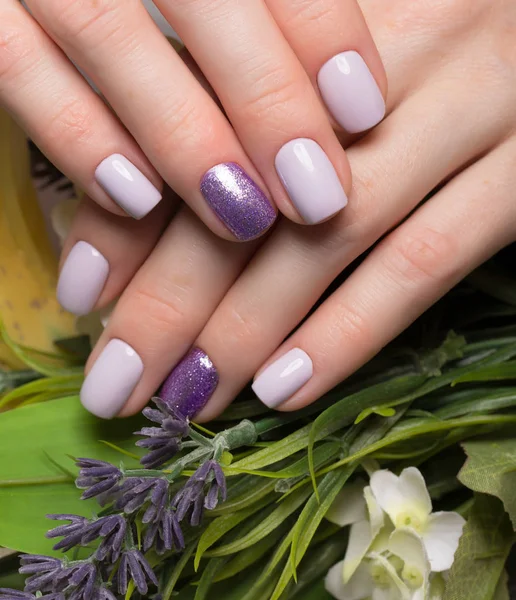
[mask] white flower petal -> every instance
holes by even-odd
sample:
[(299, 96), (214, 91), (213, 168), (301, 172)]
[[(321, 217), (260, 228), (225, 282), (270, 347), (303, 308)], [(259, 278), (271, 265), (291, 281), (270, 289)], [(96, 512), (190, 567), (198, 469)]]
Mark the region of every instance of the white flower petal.
[(344, 561), (344, 568), (343, 570), (345, 583), (349, 582), (354, 573), (362, 562), (370, 547), (372, 542), (371, 529), (370, 525), (368, 521), (362, 521), (351, 525), (348, 544)]
[[(382, 566), (390, 577), (391, 584), (388, 595), (384, 597), (390, 600), (410, 600), (411, 592), (398, 575), (394, 567), (385, 556), (376, 553), (372, 553), (368, 556), (374, 561)], [(373, 594), (373, 600), (375, 597), (374, 592)], [(378, 589), (376, 586), (375, 591)]]
[(426, 582), (430, 573), (430, 563), (422, 539), (417, 533), (410, 529), (396, 529), (391, 535), (389, 540), (388, 549), (394, 554), (403, 560), (405, 564), (417, 568), (423, 576)]
[(361, 480), (345, 486), (338, 494), (325, 516), (326, 519), (342, 527), (367, 519), (366, 504), (364, 497), (364, 491), (365, 483)]
[(325, 589), (334, 597), (338, 600), (363, 600), (371, 596), (373, 589), (372, 581), (367, 563), (363, 563), (359, 566), (348, 584), (344, 584), (343, 574), (344, 560), (331, 567), (327, 575), (325, 581)]
[(419, 470), (412, 467), (403, 470), (399, 478), (388, 470), (376, 471), (371, 477), (371, 487), (374, 495), (381, 507), (389, 516), (396, 526), (398, 518), (406, 514), (416, 518), (421, 525), (426, 521), (432, 509), (431, 500), (423, 477)]
[(363, 491), (363, 497), (364, 497), (371, 527), (371, 533), (373, 541), (385, 524), (385, 514), (376, 499), (370, 486), (366, 486)]
[(441, 572), (450, 569), (453, 563), (454, 558), (464, 526), (465, 522), (464, 518), (457, 513), (453, 512), (438, 512), (431, 515), (430, 516), (425, 530), (423, 534), (423, 541), (431, 566), (433, 572)]
[(418, 589), (413, 592), (410, 598), (410, 600), (427, 600), (427, 596), (425, 592), (425, 589), (423, 587)]

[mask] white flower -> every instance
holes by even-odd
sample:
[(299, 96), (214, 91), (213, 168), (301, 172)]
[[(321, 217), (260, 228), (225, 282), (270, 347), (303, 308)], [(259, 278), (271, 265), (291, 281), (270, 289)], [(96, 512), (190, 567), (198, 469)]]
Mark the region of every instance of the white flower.
[(442, 512), (432, 513), (432, 503), (423, 477), (418, 469), (411, 467), (404, 470), (399, 477), (387, 470), (376, 471), (372, 476), (370, 483), (373, 494), (380, 507), (386, 512), (396, 529), (412, 529), (421, 538), (433, 572), (440, 572), (450, 569), (466, 521), (456, 512)]

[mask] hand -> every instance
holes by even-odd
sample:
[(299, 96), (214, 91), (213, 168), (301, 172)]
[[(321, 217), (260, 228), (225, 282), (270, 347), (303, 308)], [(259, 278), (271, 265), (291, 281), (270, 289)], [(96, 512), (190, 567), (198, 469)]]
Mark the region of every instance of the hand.
[[(307, 14), (302, 18), (292, 18), (290, 3), (258, 0), (161, 0), (156, 3), (185, 42), (216, 93), (229, 120), (209, 92), (203, 88), (153, 22), (139, 0), (26, 0), (31, 17), (17, 0), (4, 0), (0, 9), (0, 102), (12, 112), (52, 161), (103, 207), (120, 216), (123, 211), (140, 220), (160, 202), (164, 179), (215, 233), (226, 239), (245, 241), (258, 237), (268, 230), (276, 218), (276, 207), (297, 222), (315, 223), (328, 219), (345, 206), (350, 185), (349, 163), (333, 129), (315, 84), (319, 72), (320, 89), (339, 120), (354, 132), (374, 125), (384, 116), (384, 101), (375, 79), (385, 92), (386, 82), (380, 59), (355, 0), (315, 3), (328, 12), (319, 15), (326, 23), (326, 39), (310, 19), (318, 11), (301, 0), (291, 3)], [(117, 114), (113, 114), (77, 71), (70, 58), (89, 75)], [(327, 82), (335, 76), (347, 90), (341, 98)], [(304, 43), (304, 35), (309, 34), (319, 42), (309, 49)], [(173, 207), (164, 207), (159, 220), (168, 220)], [(351, 68), (350, 73), (340, 73), (338, 64)]]
[[(140, 409), (175, 364), (164, 393), (191, 403), (193, 413), (206, 404), (198, 419), (206, 421), (219, 413), (258, 370), (253, 389), (268, 406), (290, 411), (307, 405), (359, 367), (475, 267), (516, 238), (516, 206), (513, 195), (516, 179), (516, 50), (513, 43), (516, 7), (512, 2), (454, 0), (410, 3), (400, 0), (363, 0), (362, 7), (387, 69), (390, 86), (386, 120), (347, 151), (355, 177), (349, 207), (330, 222), (308, 229), (283, 220), (237, 278), (252, 253), (249, 245), (234, 246), (205, 234), (188, 210), (182, 211), (170, 226), (153, 253), (128, 286), (90, 360), (81, 399), (89, 409), (104, 416), (127, 415)], [(282, 344), (337, 275), (383, 236), (382, 240), (340, 288)], [(439, 191), (423, 205), (420, 201), (439, 186)], [(196, 349), (180, 360), (192, 345)]]

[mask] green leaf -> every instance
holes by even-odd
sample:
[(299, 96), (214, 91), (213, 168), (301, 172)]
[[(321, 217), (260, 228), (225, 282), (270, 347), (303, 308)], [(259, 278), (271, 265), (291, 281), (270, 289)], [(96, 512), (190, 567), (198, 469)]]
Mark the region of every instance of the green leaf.
[(508, 575), (505, 570), (500, 578), (494, 595), (493, 600), (510, 600), (510, 597), (508, 587), (508, 579), (509, 581)]
[[(75, 472), (75, 467), (69, 455), (107, 460), (116, 464), (120, 463), (121, 455), (98, 440), (103, 439), (122, 447), (134, 449), (132, 432), (138, 428), (139, 419), (120, 420), (107, 422), (97, 419), (83, 408), (76, 396), (22, 408), (0, 414), (0, 529), (0, 544), (20, 551), (39, 554), (54, 554), (51, 549), (54, 543), (44, 537), (50, 525), (45, 515), (49, 513), (74, 513), (92, 517), (97, 505), (94, 501), (86, 502), (80, 500), (80, 495), (67, 471)], [(127, 467), (137, 466), (137, 461), (123, 457)]]
[(501, 500), (511, 519), (514, 529), (516, 529), (516, 438), (498, 439), (476, 440), (465, 442), (463, 446), (468, 458), (458, 476), (462, 484), (475, 491), (495, 496)]
[(273, 491), (276, 483), (275, 480), (265, 479), (264, 478), (252, 477), (247, 480), (247, 490), (236, 496), (219, 505), (215, 510), (209, 512), (213, 516), (218, 516), (236, 512), (247, 508), (253, 505)]
[(227, 556), (220, 558), (214, 558), (208, 561), (204, 569), (195, 594), (194, 600), (206, 600), (208, 597), (208, 593), (212, 585), (217, 574), (228, 560)]
[(456, 553), (454, 562), (450, 571), (443, 600), (492, 600), (495, 593), (504, 568), (505, 562), (514, 541), (514, 533), (509, 519), (500, 501), (492, 496), (478, 495), (471, 511)]
[[(207, 528), (203, 533), (199, 541), (194, 562), (194, 567), (197, 572), (200, 562), (205, 552), (226, 534), (232, 530), (238, 525), (246, 520), (273, 500), (267, 499), (261, 502), (239, 512), (221, 516), (217, 518), (209, 524)], [(212, 551), (211, 556), (217, 556)]]
[(384, 403), (397, 399), (418, 388), (426, 381), (427, 377), (420, 375), (405, 375), (386, 382), (380, 383), (355, 393), (343, 399), (321, 413), (315, 420), (310, 430), (308, 448), (311, 469), (313, 473), (313, 448), (316, 441), (327, 437), (350, 423), (363, 411), (367, 408), (372, 408), (380, 403)]
[(472, 372), (459, 377), (453, 381), (453, 385), (460, 383), (479, 381), (490, 381), (511, 380), (516, 379), (516, 361), (510, 361), (501, 364), (489, 365), (478, 369)]
[(177, 583), (183, 571), (195, 550), (195, 542), (187, 547), (180, 556), (168, 578), (167, 582), (162, 594), (163, 600), (170, 600), (175, 589)]
[(497, 412), (508, 408), (512, 408), (516, 406), (516, 388), (503, 388), (472, 390), (463, 391), (456, 395), (451, 397), (452, 401), (444, 406), (434, 411), (434, 415), (440, 419), (449, 419), (472, 414)]
[(294, 575), (297, 567), (303, 558), (321, 522), (338, 494), (354, 471), (354, 467), (350, 466), (346, 468), (328, 473), (323, 479), (318, 487), (320, 503), (317, 496), (314, 492), (304, 507), (295, 525), (291, 548), (290, 561)]
[(266, 517), (263, 520), (260, 524), (251, 531), (239, 539), (210, 551), (210, 556), (223, 556), (241, 551), (253, 545), (268, 535), (284, 522), (287, 518), (301, 506), (312, 493), (311, 489), (305, 487), (299, 489), (278, 504), (277, 508)]

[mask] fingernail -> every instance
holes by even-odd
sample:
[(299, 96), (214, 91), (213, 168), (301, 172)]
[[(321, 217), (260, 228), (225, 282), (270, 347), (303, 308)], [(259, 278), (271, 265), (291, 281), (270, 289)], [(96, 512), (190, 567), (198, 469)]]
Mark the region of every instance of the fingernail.
[(289, 142), (282, 147), (275, 158), (276, 169), (291, 200), (306, 223), (315, 224), (326, 220), (344, 208), (348, 201), (347, 197), (337, 174), (330, 160), (320, 146), (313, 140), (300, 138)]
[(292, 396), (312, 377), (313, 371), (312, 359), (302, 350), (298, 348), (294, 348), (281, 357), (264, 370), (255, 380), (252, 385), (252, 389), (263, 403), (270, 408), (274, 408), (280, 405)]
[(318, 85), (323, 99), (336, 121), (347, 131), (351, 133), (357, 133), (370, 129), (379, 123), (385, 116), (385, 102), (377, 83), (363, 59), (356, 51), (349, 51), (337, 55), (330, 59), (320, 70), (318, 76)]
[(247, 241), (259, 237), (272, 225), (276, 218), (275, 210), (263, 192), (242, 168), (235, 163), (223, 163), (210, 168), (203, 177), (201, 183), (201, 192), (208, 204), (231, 232), (241, 241)]
[(161, 200), (162, 196), (158, 189), (151, 183), (147, 177), (126, 158), (119, 154), (115, 154), (103, 160), (95, 171), (95, 176), (98, 183), (122, 209), (135, 219), (141, 219), (151, 211)]
[(91, 245), (84, 241), (79, 241), (74, 245), (67, 258), (61, 271), (57, 287), (57, 299), (64, 309), (78, 316), (87, 314), (92, 311), (101, 294), (109, 274), (109, 264), (105, 257)]
[(186, 417), (191, 418), (202, 410), (214, 392), (219, 382), (219, 375), (217, 370), (210, 358), (204, 351), (198, 348), (193, 348), (172, 371), (165, 381), (159, 393), (160, 398), (168, 404), (176, 408)]
[(80, 394), (81, 402), (86, 409), (98, 417), (109, 419), (117, 415), (128, 400), (140, 379), (144, 369), (142, 360), (133, 348), (126, 343), (118, 339), (112, 339), (101, 352), (84, 382)]

